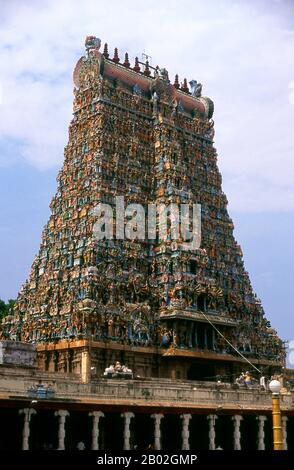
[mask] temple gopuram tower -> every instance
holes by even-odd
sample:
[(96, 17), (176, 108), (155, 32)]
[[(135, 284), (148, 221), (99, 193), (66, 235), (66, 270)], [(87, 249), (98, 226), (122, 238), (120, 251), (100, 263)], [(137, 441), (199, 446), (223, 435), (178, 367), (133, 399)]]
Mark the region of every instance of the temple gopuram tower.
[[(194, 80), (180, 82), (178, 77), (171, 83), (166, 69), (151, 66), (136, 59), (132, 68), (127, 52), (120, 60), (117, 48), (110, 59), (107, 43), (100, 51), (101, 40), (92, 36), (86, 38), (86, 55), (79, 60), (74, 70), (74, 103), (63, 167), (57, 177), (58, 187), (50, 205), (51, 216), (43, 231), (40, 250), (33, 262), (29, 278), (18, 295), (14, 315), (5, 318), (1, 326), (1, 338), (36, 344), (40, 367), (50, 371), (79, 373), (86, 382), (92, 370), (100, 377), (106, 367), (118, 360), (142, 377), (158, 377), (178, 379), (213, 380), (219, 375), (231, 379), (243, 370), (259, 370), (270, 374), (281, 369), (284, 363), (283, 344), (267, 320), (260, 301), (253, 292), (248, 274), (244, 268), (242, 251), (233, 234), (233, 223), (227, 211), (227, 198), (223, 192), (214, 144), (213, 100), (202, 95), (202, 85)], [(131, 240), (126, 237), (98, 240), (94, 235), (94, 225), (97, 220), (95, 209), (100, 202), (114, 208), (117, 196), (124, 196), (124, 205), (139, 204), (147, 209), (147, 205), (198, 204), (201, 209), (201, 244), (197, 249), (183, 250), (184, 239), (172, 237), (170, 225), (165, 240), (159, 238), (160, 223), (156, 224), (155, 237)]]

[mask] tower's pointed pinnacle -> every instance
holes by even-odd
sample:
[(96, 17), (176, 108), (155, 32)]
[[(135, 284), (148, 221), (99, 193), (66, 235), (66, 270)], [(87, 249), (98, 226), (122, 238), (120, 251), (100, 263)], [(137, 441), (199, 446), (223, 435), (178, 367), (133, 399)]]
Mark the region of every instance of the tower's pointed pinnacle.
[(181, 88), (180, 87), (179, 81), (178, 74), (175, 75), (174, 87), (177, 89)]
[(129, 56), (128, 58), (128, 54), (126, 51), (125, 55), (125, 59), (123, 65), (128, 68), (130, 67)]
[(181, 90), (186, 93), (189, 93), (189, 89), (187, 83), (187, 79), (185, 78), (182, 87), (181, 85)]
[(103, 54), (106, 59), (109, 58), (108, 48), (108, 44), (106, 43), (105, 42)]
[(148, 59), (145, 64), (145, 66), (144, 75), (149, 76), (151, 75), (151, 72), (149, 68), (149, 64)]
[(114, 51), (114, 56), (112, 60), (114, 61), (112, 62), (119, 63), (120, 60), (118, 54), (118, 48), (115, 48)]
[(134, 65), (133, 69), (135, 72), (140, 72), (140, 69), (138, 57), (136, 57), (135, 60), (135, 67)]

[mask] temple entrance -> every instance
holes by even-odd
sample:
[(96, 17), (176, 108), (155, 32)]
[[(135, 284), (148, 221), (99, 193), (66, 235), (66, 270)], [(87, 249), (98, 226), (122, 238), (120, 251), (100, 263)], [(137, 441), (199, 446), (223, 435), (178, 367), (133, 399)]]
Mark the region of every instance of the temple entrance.
[(54, 410), (49, 410), (37, 409), (36, 414), (32, 416), (31, 420), (30, 431), (30, 449), (35, 450), (50, 450), (58, 448), (58, 418), (54, 416)]
[(240, 432), (241, 430), (241, 446), (242, 450), (257, 450), (258, 446), (258, 424), (256, 415), (248, 415), (242, 417)]
[(134, 419), (132, 420), (133, 424), (133, 430), (132, 443), (131, 447), (137, 450), (146, 450), (150, 445), (152, 448), (154, 441), (154, 420), (150, 414), (143, 413), (141, 414), (136, 414)]
[(105, 413), (105, 416), (103, 420), (101, 420), (101, 431), (102, 437), (101, 448), (109, 450), (123, 450), (123, 438), (124, 432), (123, 419), (120, 415), (120, 413)]
[(0, 443), (0, 450), (20, 450), (22, 447), (23, 416), (19, 414), (19, 410), (15, 408), (4, 408), (0, 407), (0, 417), (2, 425), (2, 429)]
[(180, 450), (182, 442), (181, 441), (181, 437), (182, 425), (180, 415), (174, 414), (166, 414), (162, 420), (161, 423), (162, 447), (165, 451), (171, 451)]
[(287, 432), (288, 436), (287, 437), (287, 441), (288, 449), (293, 449), (294, 445), (294, 417), (292, 416), (290, 417), (288, 417), (287, 428)]
[(187, 375), (187, 379), (190, 380), (211, 381), (215, 381), (216, 379), (215, 366), (212, 364), (200, 362), (198, 363), (193, 363), (188, 370)]
[(192, 415), (192, 419), (190, 421), (190, 450), (209, 450), (209, 425), (207, 415), (196, 414)]
[(216, 448), (220, 448), (223, 450), (228, 450), (233, 449), (234, 440), (233, 436), (234, 430), (234, 424), (232, 420), (232, 416), (228, 415), (219, 415), (216, 420), (215, 427), (216, 435), (215, 444)]

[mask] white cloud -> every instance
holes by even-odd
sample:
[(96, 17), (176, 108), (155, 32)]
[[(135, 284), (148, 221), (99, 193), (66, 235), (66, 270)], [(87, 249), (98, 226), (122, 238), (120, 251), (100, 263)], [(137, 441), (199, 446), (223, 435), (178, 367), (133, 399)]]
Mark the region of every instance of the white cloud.
[(172, 80), (176, 72), (183, 78), (195, 78), (203, 83), (203, 92), (215, 101), (216, 146), (219, 154), (219, 164), (224, 177), (224, 188), (233, 209), (242, 211), (293, 210), (294, 206), (294, 148), (293, 129), (294, 109), (293, 102), (294, 58), (293, 3), (285, 1), (210, 1), (194, 0), (178, 2), (168, 0), (139, 2), (132, 0), (107, 2), (94, 0), (52, 0), (41, 2), (5, 2), (0, 33), (0, 83), (2, 87), (2, 101), (0, 105), (0, 142), (14, 141), (18, 142), (19, 156), (10, 160), (8, 149), (2, 149), (1, 164), (15, 164), (22, 159), (42, 169), (60, 165), (63, 159), (63, 149), (67, 139), (67, 129), (71, 115), (72, 87), (71, 75), (76, 61), (83, 52), (83, 43), (85, 35), (94, 34), (108, 42), (111, 50), (118, 45), (122, 56), (126, 49), (132, 57), (144, 51), (153, 56), (153, 65), (167, 66)]
[(292, 80), (289, 84), (290, 91), (289, 92), (289, 100), (290, 104), (294, 105), (294, 80)]

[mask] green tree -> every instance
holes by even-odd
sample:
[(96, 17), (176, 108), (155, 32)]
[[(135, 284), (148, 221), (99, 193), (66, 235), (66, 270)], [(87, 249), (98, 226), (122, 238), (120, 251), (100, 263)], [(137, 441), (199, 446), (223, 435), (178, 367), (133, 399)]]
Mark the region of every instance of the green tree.
[(0, 319), (2, 319), (6, 314), (6, 304), (1, 298), (0, 300)]
[(15, 304), (15, 300), (13, 299), (9, 299), (7, 303), (1, 299), (0, 300), (0, 320), (2, 319), (9, 314), (11, 314), (13, 313), (13, 309)]
[(8, 301), (6, 305), (7, 305), (8, 313), (11, 313), (12, 315), (14, 307), (15, 303), (15, 300), (13, 299), (8, 299)]

